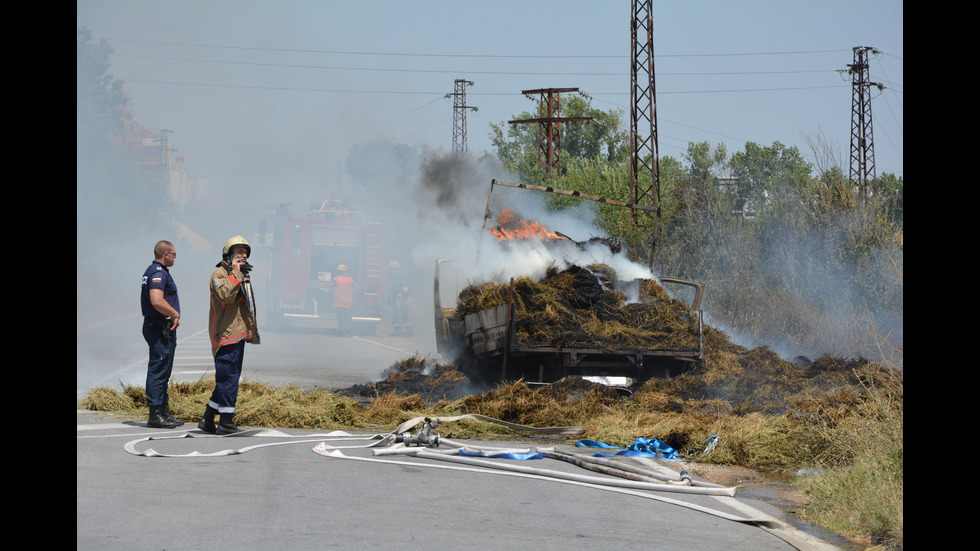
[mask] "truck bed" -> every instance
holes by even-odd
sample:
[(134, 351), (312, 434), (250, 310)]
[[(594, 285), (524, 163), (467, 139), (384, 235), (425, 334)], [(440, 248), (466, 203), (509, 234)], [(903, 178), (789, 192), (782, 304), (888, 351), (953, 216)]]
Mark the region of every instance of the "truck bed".
[(626, 377), (639, 382), (655, 377), (667, 377), (680, 374), (696, 366), (702, 358), (702, 350), (660, 350), (636, 347), (620, 348), (577, 346), (557, 346), (537, 344), (519, 344), (514, 337), (513, 320), (508, 318), (508, 305), (499, 305), (464, 317), (465, 345), (474, 355), (479, 373), (486, 379), (493, 379), (508, 380), (523, 379), (530, 382), (552, 382), (568, 376), (595, 377)]

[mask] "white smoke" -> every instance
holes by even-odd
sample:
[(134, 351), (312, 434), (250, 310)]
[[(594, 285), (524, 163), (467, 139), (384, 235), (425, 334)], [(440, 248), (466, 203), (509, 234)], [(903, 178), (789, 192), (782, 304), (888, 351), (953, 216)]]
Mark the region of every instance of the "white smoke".
[[(547, 209), (545, 192), (499, 186), (490, 186), (493, 179), (516, 181), (513, 177), (492, 165), (477, 162), (466, 157), (452, 155), (440, 157), (436, 155), (429, 158), (427, 166), (441, 166), (457, 178), (451, 182), (441, 181), (441, 172), (423, 171), (418, 182), (421, 190), (439, 188), (442, 208), (424, 190), (410, 195), (420, 201), (416, 211), (422, 215), (410, 225), (421, 233), (412, 252), (415, 267), (433, 266), (436, 259), (452, 259), (457, 277), (467, 283), (505, 282), (511, 277), (526, 276), (541, 280), (550, 267), (562, 269), (574, 265), (605, 264), (616, 271), (618, 280), (655, 277), (649, 268), (629, 260), (625, 251), (613, 253), (608, 246), (598, 242), (579, 247), (575, 242), (584, 242), (593, 237), (608, 237), (595, 226), (596, 207), (591, 203), (582, 199), (582, 205), (559, 211)], [(559, 232), (570, 239), (551, 239), (499, 240), (489, 231), (497, 225), (497, 217), (504, 209), (509, 209), (522, 219), (540, 224), (550, 232)], [(443, 184), (453, 186), (448, 192)]]

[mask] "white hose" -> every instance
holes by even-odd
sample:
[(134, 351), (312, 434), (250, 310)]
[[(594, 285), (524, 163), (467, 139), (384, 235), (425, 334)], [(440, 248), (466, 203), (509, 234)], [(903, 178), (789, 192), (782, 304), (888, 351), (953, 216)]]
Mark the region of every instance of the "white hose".
[(419, 457), (499, 469), (541, 476), (546, 476), (587, 483), (625, 488), (653, 490), (680, 493), (734, 497), (737, 488), (713, 488), (682, 486), (626, 480), (615, 478), (603, 478), (563, 472), (498, 462), (489, 462), (482, 459), (434, 453), (426, 449), (421, 449), (414, 454)]
[(620, 493), (667, 503), (695, 510), (733, 521), (765, 526), (770, 525), (777, 526), (779, 523), (770, 517), (741, 517), (721, 511), (647, 492), (642, 492), (630, 489), (614, 487), (602, 484), (598, 484), (519, 472), (463, 466), (439, 465), (424, 463), (366, 457), (348, 456), (337, 450), (329, 450), (324, 446), (318, 445), (313, 448), (313, 452), (326, 457), (359, 461), (387, 463), (392, 465), (458, 470), (481, 473), (532, 478), (540, 480), (576, 485)]
[(404, 422), (395, 429), (394, 434), (402, 434), (418, 424), (428, 419), (432, 420), (438, 424), (465, 419), (478, 420), (499, 424), (519, 431), (537, 434), (564, 435), (579, 435), (584, 433), (585, 426), (533, 427), (501, 420), (478, 414), (465, 414), (463, 415), (448, 417), (435, 417), (427, 416), (417, 417)]
[[(684, 478), (680, 480), (665, 474), (632, 463), (626, 464), (615, 460), (611, 458), (589, 456), (574, 454), (577, 459), (633, 472), (670, 484), (681, 484), (697, 486), (718, 488), (724, 486), (711, 482), (694, 480), (693, 478), (687, 478), (688, 482), (683, 482)], [(568, 455), (574, 455), (571, 453), (555, 449), (555, 453), (562, 453)]]
[[(335, 431), (325, 434), (317, 434), (297, 436), (270, 429), (249, 429), (226, 435), (211, 435), (200, 432), (184, 432), (173, 434), (146, 437), (128, 442), (124, 445), (124, 450), (130, 454), (146, 457), (167, 457), (171, 458), (194, 457), (216, 457), (242, 454), (259, 448), (310, 442), (323, 442), (325, 437), (330, 440), (349, 441), (370, 441), (368, 444), (353, 445), (338, 447), (343, 449), (364, 448), (389, 445), (393, 440), (393, 435), (380, 435), (354, 436), (342, 431)], [(245, 437), (259, 437), (302, 438), (304, 439), (253, 445), (237, 449), (227, 449), (215, 452), (205, 453), (197, 451), (181, 454), (174, 454), (160, 453), (151, 448), (141, 451), (137, 451), (137, 444), (153, 440), (169, 440), (183, 438), (243, 438)]]

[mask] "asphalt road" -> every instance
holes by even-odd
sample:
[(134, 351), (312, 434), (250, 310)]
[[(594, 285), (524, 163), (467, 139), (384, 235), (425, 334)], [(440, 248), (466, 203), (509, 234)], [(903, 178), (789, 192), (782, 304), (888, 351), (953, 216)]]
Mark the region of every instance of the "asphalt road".
[[(517, 459), (473, 458), (477, 465), (460, 465), (447, 460), (376, 453), (404, 449), (404, 445), (380, 439), (386, 433), (337, 436), (324, 432), (252, 428), (238, 436), (210, 436), (189, 425), (174, 430), (148, 429), (144, 423), (122, 422), (105, 414), (77, 410), (77, 550), (184, 549), (344, 549), (468, 547), (487, 549), (588, 549), (743, 550), (834, 549), (781, 522), (782, 512), (755, 499), (616, 488), (605, 484), (623, 479), (585, 470), (573, 464), (552, 459)], [(491, 455), (503, 448), (534, 451), (534, 443), (461, 442)], [(592, 477), (598, 482), (586, 485), (556, 478), (563, 473)], [(438, 448), (409, 447), (431, 453), (457, 449), (446, 438)], [(497, 470), (498, 465), (537, 470), (533, 473)], [(648, 464), (676, 477), (676, 466), (658, 467), (652, 459)]]
[[(243, 372), (244, 379), (275, 385), (293, 384), (305, 389), (345, 388), (379, 379), (387, 368), (397, 362), (417, 354), (422, 357), (438, 358), (435, 344), (433, 324), (418, 323), (413, 337), (392, 337), (390, 327), (381, 325), (373, 336), (337, 337), (335, 322), (328, 321), (319, 324), (299, 322), (291, 331), (273, 331), (260, 325), (261, 345), (246, 345)], [(137, 313), (92, 321), (80, 325), (77, 331), (76, 398), (82, 398), (92, 388), (102, 386), (118, 387), (123, 384), (145, 385), (147, 349), (140, 333), (142, 318)], [(191, 381), (213, 374), (213, 360), (206, 331), (207, 305), (189, 301), (182, 308), (182, 326), (177, 330), (178, 340), (172, 379), (176, 381)]]
[[(213, 550), (425, 548), (452, 547), (559, 549), (774, 550), (835, 548), (791, 527), (780, 510), (753, 498), (678, 494), (651, 490), (622, 490), (557, 481), (552, 475), (535, 477), (421, 457), (376, 455), (400, 447), (363, 433), (338, 440), (323, 433), (260, 427), (230, 438), (207, 435), (189, 424), (174, 430), (148, 429), (143, 422), (126, 422), (108, 415), (77, 409), (76, 540), (78, 550), (151, 549)], [(378, 378), (387, 367), (414, 354), (434, 356), (430, 327), (420, 326), (414, 339), (387, 337), (385, 327), (374, 337), (338, 337), (330, 331), (263, 332), (261, 345), (246, 347), (245, 377), (272, 384), (292, 383), (307, 389), (348, 387)], [(126, 383), (144, 385), (146, 350), (139, 333), (139, 317), (127, 316), (79, 326), (77, 385), (79, 398), (92, 387)], [(192, 381), (213, 370), (206, 335), (183, 315), (173, 378)], [(486, 461), (609, 478), (554, 459), (522, 460), (480, 458)], [(339, 448), (344, 457), (332, 457), (315, 451), (320, 442)], [(540, 444), (466, 442), (479, 447), (535, 446)], [(451, 433), (451, 424), (439, 428), (442, 435)]]

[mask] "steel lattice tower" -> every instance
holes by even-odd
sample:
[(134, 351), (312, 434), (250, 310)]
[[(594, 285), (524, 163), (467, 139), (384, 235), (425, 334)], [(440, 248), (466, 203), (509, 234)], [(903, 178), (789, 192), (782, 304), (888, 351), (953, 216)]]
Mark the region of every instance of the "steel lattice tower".
[(550, 88), (546, 89), (527, 90), (521, 92), (526, 95), (539, 94), (538, 118), (508, 121), (510, 124), (529, 123), (539, 123), (538, 150), (538, 162), (544, 167), (550, 179), (561, 175), (561, 151), (560, 147), (561, 137), (560, 127), (562, 122), (585, 121), (591, 121), (592, 117), (561, 117), (561, 92), (578, 92), (579, 88)]
[(633, 0), (631, 31), (632, 36), (631, 53), (631, 105), (630, 132), (631, 154), (630, 199), (632, 203), (654, 207), (654, 213), (631, 209), (633, 220), (639, 226), (648, 226), (652, 223), (654, 231), (650, 238), (650, 262), (652, 267), (653, 253), (656, 243), (660, 214), (660, 185), (655, 90), (653, 42), (653, 15), (652, 0)]
[(871, 85), (883, 89), (882, 85), (870, 81), (869, 67), (866, 56), (867, 52), (878, 53), (875, 49), (868, 47), (853, 47), (853, 63), (847, 67), (852, 77), (852, 104), (851, 127), (850, 164), (849, 180), (858, 188), (862, 200), (867, 199), (876, 179), (870, 89)]
[(477, 109), (474, 107), (466, 105), (466, 87), (474, 85), (472, 81), (468, 81), (464, 79), (456, 79), (454, 82), (454, 110), (453, 133), (453, 152), (464, 152), (468, 151), (467, 142), (466, 115), (466, 109)]

